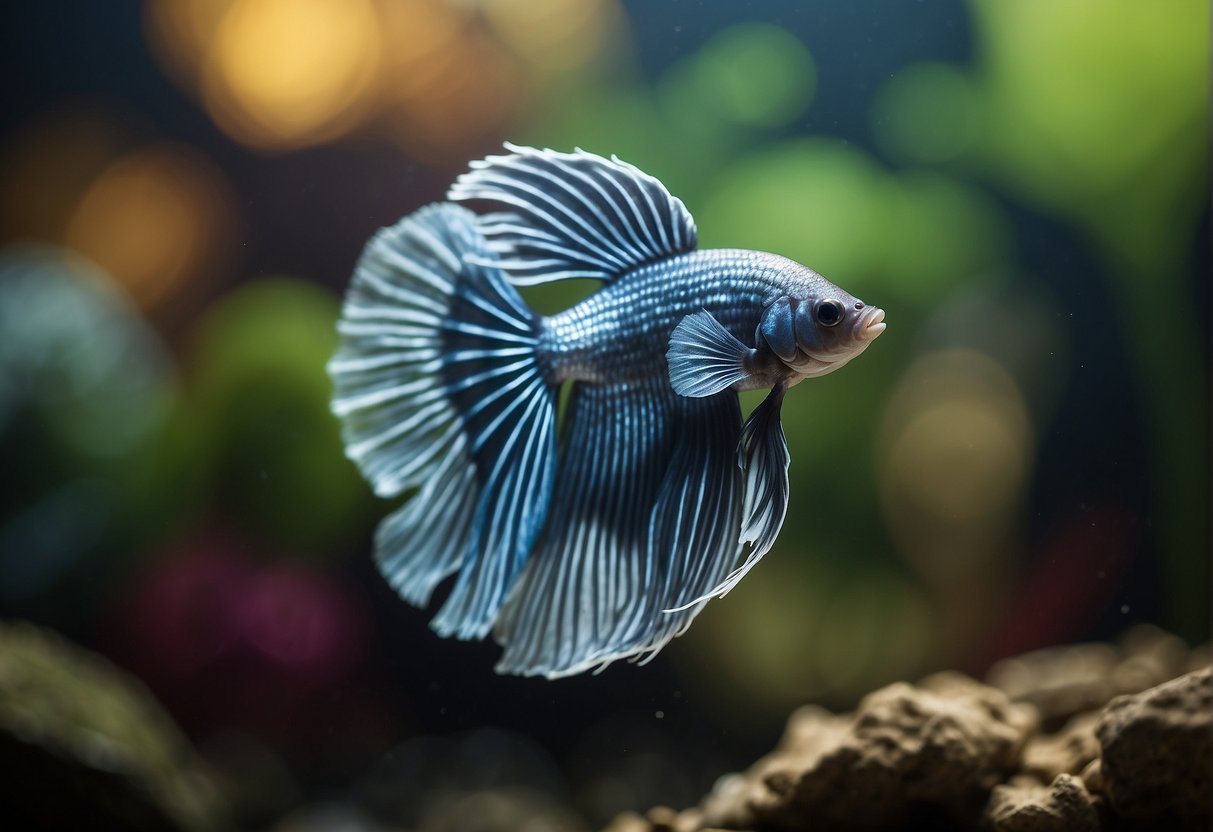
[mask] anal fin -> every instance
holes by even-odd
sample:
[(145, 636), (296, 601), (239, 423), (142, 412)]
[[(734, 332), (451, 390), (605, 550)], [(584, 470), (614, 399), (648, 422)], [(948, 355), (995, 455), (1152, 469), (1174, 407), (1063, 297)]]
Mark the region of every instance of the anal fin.
[(562, 434), (559, 466), (548, 523), (535, 551), (502, 608), (494, 636), (506, 648), (497, 669), (502, 672), (553, 677), (570, 675), (620, 659), (651, 655), (686, 629), (703, 605), (695, 602), (674, 613), (668, 610), (705, 595), (727, 577), (736, 562), (742, 505), (742, 479), (734, 455), (742, 424), (734, 394), (695, 399), (677, 396), (661, 379), (641, 385), (574, 385)]

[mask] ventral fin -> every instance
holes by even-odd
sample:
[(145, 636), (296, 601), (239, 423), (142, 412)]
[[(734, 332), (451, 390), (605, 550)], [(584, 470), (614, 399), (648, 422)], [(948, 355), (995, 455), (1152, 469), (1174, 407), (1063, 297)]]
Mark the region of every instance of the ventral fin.
[(702, 310), (683, 318), (672, 332), (667, 357), (671, 385), (678, 395), (696, 398), (707, 397), (721, 392), (746, 379), (750, 375), (745, 365), (746, 360), (754, 351), (736, 338), (707, 311)]
[(482, 199), (504, 204), (509, 210), (482, 216), (479, 229), (489, 239), (495, 265), (505, 270), (516, 285), (533, 285), (562, 279), (591, 278), (607, 281), (642, 264), (694, 249), (697, 244), (697, 226), (681, 201), (669, 193), (660, 181), (613, 156), (611, 160), (577, 149), (572, 154), (505, 144), (510, 154), (493, 156), (476, 162), (450, 187), (448, 198), (456, 201)]
[(789, 494), (788, 467), (790, 460), (780, 419), (781, 405), (787, 388), (784, 381), (774, 386), (768, 396), (751, 414), (742, 427), (736, 450), (736, 464), (744, 473), (744, 493), (741, 516), (741, 529), (737, 541), (737, 556), (745, 559), (709, 592), (671, 611), (679, 612), (715, 597), (721, 597), (734, 588), (770, 549), (775, 542), (785, 517)]
[(753, 545), (749, 558), (739, 569), (742, 575), (774, 544), (784, 520), (789, 496), (789, 481), (787, 473), (790, 460), (780, 416), (782, 402), (787, 389), (785, 382), (779, 382), (745, 422), (737, 448), (738, 464), (746, 473), (742, 528), (739, 543)]

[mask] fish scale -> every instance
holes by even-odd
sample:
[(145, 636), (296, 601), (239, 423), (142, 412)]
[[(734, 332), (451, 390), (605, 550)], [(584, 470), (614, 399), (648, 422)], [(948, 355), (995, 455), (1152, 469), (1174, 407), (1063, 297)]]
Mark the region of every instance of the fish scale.
[[(508, 153), (474, 162), (449, 190), (450, 202), (427, 206), (374, 235), (359, 259), (339, 323), (339, 349), (328, 366), (347, 453), (381, 497), (412, 496), (380, 524), (374, 554), (385, 579), (410, 603), (424, 607), (444, 581), (454, 580), (431, 625), (439, 634), (466, 640), (493, 636), (504, 648), (498, 672), (555, 678), (603, 668), (620, 658), (644, 663), (687, 628), (707, 602), (730, 591), (773, 546), (787, 512), (789, 459), (778, 413), (789, 387), (850, 362), (884, 329), (884, 317), (807, 267), (775, 254), (739, 249), (697, 250), (698, 231), (686, 207), (654, 178), (616, 158), (505, 145)], [(514, 287), (575, 278), (600, 279), (603, 288), (564, 312), (543, 318), (528, 308)], [(770, 387), (766, 399), (742, 422), (737, 392)], [(453, 202), (493, 202), (500, 210), (478, 215)], [(570, 386), (565, 412), (557, 419), (559, 390)]]
[(688, 314), (706, 310), (737, 338), (752, 337), (766, 304), (785, 291), (798, 264), (776, 255), (743, 250), (722, 249), (693, 252), (635, 268), (568, 310), (543, 319), (540, 345), (541, 353), (551, 370), (550, 380), (625, 381), (664, 375), (670, 331)]

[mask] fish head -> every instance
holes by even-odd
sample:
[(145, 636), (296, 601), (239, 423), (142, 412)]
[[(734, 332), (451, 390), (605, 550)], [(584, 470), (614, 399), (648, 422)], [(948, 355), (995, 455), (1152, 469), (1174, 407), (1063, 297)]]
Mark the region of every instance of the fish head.
[(822, 376), (842, 366), (860, 354), (885, 328), (885, 313), (880, 308), (868, 305), (814, 273), (816, 278), (806, 290), (779, 297), (765, 309), (757, 334), (760, 344), (764, 343), (795, 375), (803, 377)]

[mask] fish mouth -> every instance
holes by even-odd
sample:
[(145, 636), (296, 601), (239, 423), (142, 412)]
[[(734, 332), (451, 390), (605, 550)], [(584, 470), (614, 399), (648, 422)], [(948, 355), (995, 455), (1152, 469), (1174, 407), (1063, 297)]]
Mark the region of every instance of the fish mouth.
[(870, 307), (860, 320), (857, 334), (859, 338), (869, 341), (874, 339), (886, 329), (885, 318), (885, 313), (882, 309), (875, 307)]

